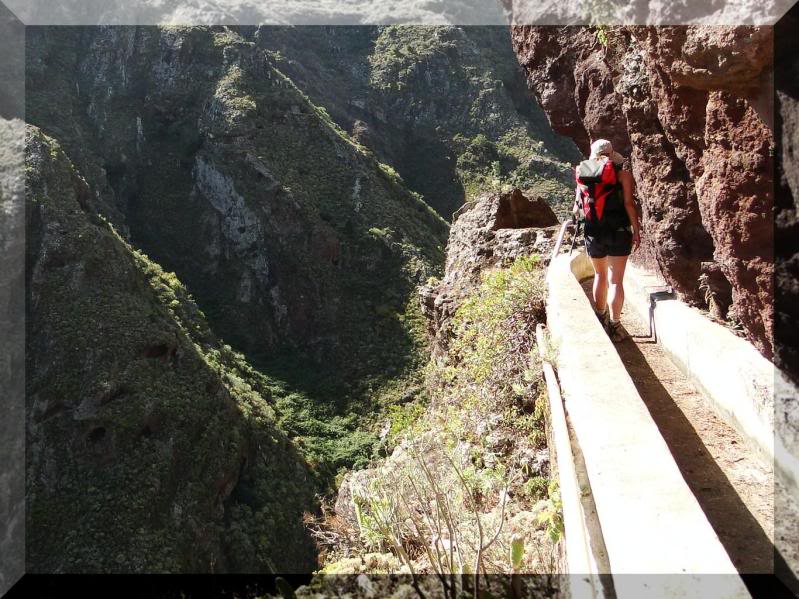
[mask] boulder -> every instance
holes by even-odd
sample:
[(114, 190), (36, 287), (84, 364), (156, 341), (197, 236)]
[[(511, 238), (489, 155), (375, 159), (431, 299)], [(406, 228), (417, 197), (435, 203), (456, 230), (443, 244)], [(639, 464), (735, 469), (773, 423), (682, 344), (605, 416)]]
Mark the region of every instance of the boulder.
[(445, 351), (450, 333), (450, 321), (465, 297), (479, 285), (482, 272), (495, 266), (510, 262), (523, 255), (540, 255), (545, 261), (550, 253), (558, 230), (558, 218), (543, 198), (528, 198), (518, 188), (506, 193), (486, 194), (460, 208), (454, 215), (448, 244), (444, 279), (426, 284), (419, 292), (422, 309), (428, 320), (428, 331), (433, 341), (433, 354), (440, 355)]

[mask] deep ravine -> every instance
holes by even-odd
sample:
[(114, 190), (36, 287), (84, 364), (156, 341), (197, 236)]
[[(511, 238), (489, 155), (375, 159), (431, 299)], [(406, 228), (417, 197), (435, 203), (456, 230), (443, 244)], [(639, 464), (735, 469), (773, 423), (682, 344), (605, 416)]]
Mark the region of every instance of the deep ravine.
[[(297, 45), (285, 30), (209, 27), (33, 28), (27, 37), (28, 203), (28, 566), (38, 572), (162, 572), (313, 571), (317, 566), (317, 551), (302, 514), (319, 514), (318, 495), (330, 494), (346, 470), (362, 468), (390, 452), (400, 430), (418, 417), (431, 398), (425, 374), (429, 358), (428, 323), (416, 291), (432, 277), (442, 276), (451, 209), (482, 189), (523, 185), (552, 199), (564, 188), (563, 165), (574, 156), (574, 145), (553, 134), (522, 88), (505, 30), (387, 28), (364, 31), (320, 30), (318, 44)], [(481, 97), (482, 110), (450, 119), (447, 129), (421, 141), (407, 138), (408, 123), (420, 117), (408, 111), (394, 127), (381, 127), (380, 115), (396, 109), (400, 90), (390, 84), (412, 72), (440, 74), (468, 59), (474, 62), (453, 80), (465, 102)], [(320, 96), (301, 69), (337, 68), (355, 58), (374, 75), (355, 73), (349, 83), (366, 96), (365, 110), (344, 95)], [(402, 176), (417, 169), (408, 152), (423, 145), (422, 163), (445, 164), (455, 182), (445, 194)], [(440, 76), (410, 77), (401, 92), (435, 120)], [(330, 64), (328, 47), (337, 36), (369, 40)]]

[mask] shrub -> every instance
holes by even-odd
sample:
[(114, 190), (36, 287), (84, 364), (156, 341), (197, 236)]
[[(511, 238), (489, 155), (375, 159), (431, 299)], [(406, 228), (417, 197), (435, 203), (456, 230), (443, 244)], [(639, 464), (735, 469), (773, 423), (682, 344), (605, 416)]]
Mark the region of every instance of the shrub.
[(546, 572), (552, 569), (553, 544), (558, 538), (560, 511), (556, 487), (549, 486), (548, 470), (534, 456), (545, 446), (544, 411), (546, 403), (534, 333), (536, 324), (544, 318), (544, 283), (538, 257), (525, 257), (484, 274), (481, 285), (463, 302), (453, 318), (453, 336), (448, 354), (443, 360), (430, 360), (425, 385), (432, 402), (426, 411), (414, 402), (390, 408), (389, 443), (397, 446), (387, 462), (342, 483), (348, 486), (355, 516), (349, 521), (330, 514), (311, 526), (330, 558), (346, 559), (353, 552), (377, 551), (395, 557), (406, 573), (435, 573), (447, 590), (452, 589), (454, 575), (468, 575), (476, 589), (481, 583), (475, 574), (517, 571)]

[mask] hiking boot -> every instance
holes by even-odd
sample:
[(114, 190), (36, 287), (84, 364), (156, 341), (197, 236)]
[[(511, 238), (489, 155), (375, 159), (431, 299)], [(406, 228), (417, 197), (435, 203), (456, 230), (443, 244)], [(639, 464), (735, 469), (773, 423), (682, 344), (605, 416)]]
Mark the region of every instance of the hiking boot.
[(608, 328), (609, 318), (609, 310), (607, 306), (606, 309), (601, 313), (595, 310), (595, 313), (603, 328), (606, 332)]
[(623, 327), (620, 321), (609, 320), (608, 322), (607, 329), (608, 335), (614, 343), (618, 343), (626, 340), (629, 336)]

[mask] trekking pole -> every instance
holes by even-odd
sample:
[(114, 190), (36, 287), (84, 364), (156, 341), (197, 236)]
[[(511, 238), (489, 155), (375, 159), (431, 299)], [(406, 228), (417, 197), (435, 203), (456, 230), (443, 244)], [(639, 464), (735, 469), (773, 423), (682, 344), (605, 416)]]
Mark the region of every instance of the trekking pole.
[(551, 260), (554, 260), (557, 256), (560, 250), (561, 245), (564, 237), (565, 232), (567, 228), (570, 223), (567, 218), (562, 224), (557, 237), (556, 242), (551, 255)]
[(574, 248), (576, 240), (579, 235), (582, 223), (582, 220), (578, 220), (576, 226), (569, 253), (570, 256)]

